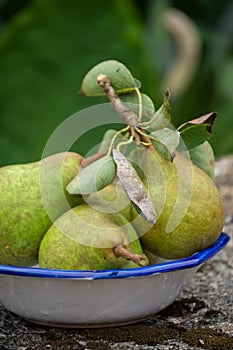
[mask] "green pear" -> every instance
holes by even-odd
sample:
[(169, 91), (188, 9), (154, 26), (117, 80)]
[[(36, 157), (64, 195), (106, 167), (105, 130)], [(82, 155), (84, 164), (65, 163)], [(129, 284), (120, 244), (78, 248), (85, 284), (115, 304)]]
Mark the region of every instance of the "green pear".
[(77, 173), (80, 167), (81, 156), (72, 152), (63, 152), (48, 157), (40, 161), (32, 163), (11, 165), (0, 168), (0, 201), (1, 205), (0, 212), (0, 264), (13, 265), (27, 265), (34, 264), (37, 259), (40, 241), (54, 220), (70, 207), (78, 205), (82, 200), (80, 196), (70, 196), (63, 191), (66, 186)]
[(39, 256), (39, 266), (43, 268), (65, 269), (78, 270), (93, 270), (112, 269), (129, 268), (148, 265), (148, 261), (142, 250), (137, 234), (130, 223), (120, 214), (110, 214), (98, 211), (85, 204), (83, 204), (68, 211), (58, 218), (45, 235), (40, 245)]
[(117, 182), (111, 183), (101, 190), (97, 192), (92, 193), (88, 196), (83, 196), (85, 202), (90, 206), (100, 211), (111, 213), (121, 213), (129, 222), (131, 219), (131, 202), (124, 189), (118, 180)]
[(182, 154), (178, 152), (172, 163), (166, 160), (152, 147), (150, 147), (144, 160), (143, 169), (147, 179), (149, 193), (157, 213), (157, 220), (154, 226), (146, 223), (132, 208), (133, 224), (137, 231), (144, 247), (158, 256), (168, 259), (176, 259), (186, 257), (211, 245), (219, 236), (223, 227), (224, 220), (223, 207), (219, 192), (211, 178)]

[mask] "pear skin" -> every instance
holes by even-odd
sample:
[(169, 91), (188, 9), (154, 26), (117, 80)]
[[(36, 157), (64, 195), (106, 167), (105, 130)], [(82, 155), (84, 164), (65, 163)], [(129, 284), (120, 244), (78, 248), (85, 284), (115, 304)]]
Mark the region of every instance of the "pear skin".
[(83, 196), (84, 200), (90, 206), (97, 210), (110, 213), (110, 212), (115, 213), (121, 213), (129, 222), (131, 219), (131, 202), (124, 189), (118, 180), (117, 184), (116, 182), (115, 182), (108, 185), (100, 191), (92, 193), (88, 196)]
[(133, 223), (140, 237), (141, 242), (145, 248), (160, 257), (167, 259), (177, 259), (189, 256), (211, 245), (219, 236), (222, 230), (224, 222), (224, 215), (222, 201), (219, 193), (213, 181), (209, 176), (180, 153), (178, 153), (172, 162), (166, 160), (151, 146), (143, 163), (143, 170), (147, 177), (148, 189), (151, 198), (157, 212), (158, 218), (154, 226), (147, 223), (132, 209)]
[(140, 266), (147, 265), (148, 261), (142, 251), (141, 245), (136, 233), (131, 224), (120, 214), (110, 214), (98, 211), (85, 204), (76, 207), (63, 214), (49, 229), (45, 235), (41, 243), (39, 253), (39, 263), (40, 267), (44, 268), (80, 270), (93, 270), (114, 269), (138, 267), (138, 264), (131, 260), (130, 256), (121, 256), (121, 247), (128, 253), (140, 259)]
[[(80, 196), (70, 196), (63, 190), (69, 182), (77, 173), (79, 169), (82, 157), (76, 153), (70, 152), (65, 152), (50, 156), (40, 161), (32, 163), (6, 166), (0, 169), (0, 201), (1, 205), (0, 212), (0, 264), (13, 265), (30, 265), (35, 263), (38, 255), (39, 245), (43, 236), (51, 225), (54, 219), (73, 206), (77, 205), (82, 201)], [(42, 172), (45, 176), (40, 176)]]

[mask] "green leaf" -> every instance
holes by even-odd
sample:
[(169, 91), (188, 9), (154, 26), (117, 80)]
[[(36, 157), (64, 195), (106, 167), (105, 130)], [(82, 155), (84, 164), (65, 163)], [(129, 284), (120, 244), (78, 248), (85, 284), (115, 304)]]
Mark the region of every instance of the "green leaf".
[(169, 100), (169, 92), (167, 89), (164, 94), (164, 101), (160, 108), (157, 110), (151, 120), (150, 124), (150, 128), (156, 130), (161, 129), (169, 125), (171, 119), (170, 114), (170, 110), (171, 108)]
[(168, 128), (164, 128), (164, 129), (157, 130), (151, 133), (154, 136), (158, 139), (163, 142), (169, 151), (170, 154), (173, 158), (173, 154), (175, 153), (175, 151), (179, 144), (180, 140), (180, 134), (177, 130)]
[[(105, 132), (100, 145), (99, 148), (98, 152), (104, 151), (105, 150), (109, 148), (113, 138), (118, 131), (114, 129), (109, 129)], [(130, 136), (130, 135), (128, 131), (125, 135), (120, 134), (115, 138), (113, 146), (115, 146), (119, 143), (123, 141), (126, 141)], [(121, 149), (123, 149), (125, 152), (127, 148), (127, 145), (123, 145)]]
[[(121, 95), (120, 97), (121, 101), (129, 107), (134, 113), (138, 115), (139, 109), (139, 100), (138, 95), (135, 91), (130, 93)], [(150, 97), (145, 94), (141, 93), (142, 103), (142, 118), (147, 118), (151, 119), (154, 114), (155, 109), (154, 106), (153, 102), (150, 98)]]
[(184, 123), (177, 129), (182, 130), (183, 130), (191, 125), (206, 125), (206, 128), (209, 133), (212, 134), (212, 130), (216, 119), (217, 118), (217, 114), (216, 112), (213, 112), (209, 113), (200, 117), (193, 119)]
[[(117, 132), (117, 130), (113, 129), (108, 129), (104, 134), (104, 135), (100, 144), (98, 151), (99, 152), (103, 151), (109, 148), (110, 145), (113, 138)], [(114, 143), (115, 144), (117, 144), (117, 141), (120, 141), (121, 137), (120, 135), (119, 137), (117, 137)]]
[(196, 147), (209, 139), (211, 135), (210, 134), (208, 131), (208, 124), (202, 124), (200, 125), (193, 125), (185, 127), (180, 133), (181, 138), (188, 150), (190, 150)]
[(69, 194), (84, 194), (82, 195), (88, 194), (99, 191), (113, 181), (116, 173), (116, 166), (111, 156), (104, 156), (89, 165), (82, 170), (80, 172), (68, 185), (66, 188)]
[(151, 140), (152, 143), (155, 149), (161, 154), (164, 159), (171, 161), (173, 160), (173, 157), (170, 152), (167, 146), (158, 139), (156, 140)]
[(178, 146), (179, 146), (180, 138), (180, 133), (176, 130), (166, 128), (158, 130), (157, 130), (151, 133), (151, 135), (157, 139), (151, 139), (151, 141), (154, 147), (162, 156), (164, 158), (167, 160), (171, 161), (174, 159), (175, 155), (175, 151)]
[(190, 157), (192, 161), (195, 165), (201, 169), (212, 179), (214, 179), (214, 168), (215, 158), (213, 150), (209, 142), (205, 141), (205, 142), (191, 149), (189, 152)]
[(215, 120), (217, 118), (217, 114), (216, 112), (212, 112), (192, 120), (186, 122), (181, 125), (178, 129), (181, 133), (181, 137), (187, 148), (189, 150), (201, 144), (209, 139), (211, 135)]
[(151, 224), (155, 224), (156, 220), (156, 212), (153, 204), (145, 187), (143, 183), (137, 174), (131, 163), (129, 161), (123, 154), (115, 149), (113, 149), (113, 158), (117, 165), (117, 175), (128, 196), (136, 207), (138, 207), (142, 216)]
[(135, 84), (135, 86), (139, 89), (140, 89), (142, 84), (141, 83), (138, 79), (134, 78)]
[(100, 63), (92, 68), (85, 76), (82, 83), (80, 94), (87, 96), (104, 96), (105, 94), (103, 90), (99, 85), (97, 80), (100, 74), (106, 75), (109, 79), (114, 89), (117, 94), (123, 94), (132, 92), (135, 88), (137, 83), (132, 75), (126, 66), (119, 62), (115, 60), (109, 60)]

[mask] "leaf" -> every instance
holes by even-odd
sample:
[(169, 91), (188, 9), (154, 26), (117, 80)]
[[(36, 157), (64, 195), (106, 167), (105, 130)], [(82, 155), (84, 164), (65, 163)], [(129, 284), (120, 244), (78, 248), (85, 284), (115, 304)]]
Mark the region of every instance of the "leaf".
[(152, 129), (156, 130), (161, 129), (167, 126), (169, 123), (171, 119), (170, 114), (170, 110), (171, 108), (169, 100), (169, 92), (167, 89), (164, 94), (164, 101), (160, 108), (157, 110), (151, 120), (150, 127)]
[(123, 103), (122, 102), (115, 90), (108, 76), (103, 74), (99, 74), (97, 79), (99, 85), (103, 90), (110, 101), (112, 105), (117, 112), (119, 116), (125, 124), (132, 125), (136, 125), (138, 121), (138, 116), (128, 107)]
[(127, 158), (120, 152), (113, 148), (113, 158), (117, 165), (117, 175), (128, 196), (136, 207), (138, 207), (143, 217), (151, 224), (155, 224), (156, 220), (156, 214), (155, 209), (146, 189), (144, 185), (137, 174), (135, 170)]
[(140, 89), (142, 84), (141, 83), (138, 79), (134, 78), (135, 84), (135, 86), (139, 89)]
[(205, 141), (205, 142), (190, 150), (189, 153), (191, 159), (194, 164), (201, 169), (212, 179), (214, 179), (214, 166), (215, 158), (213, 150), (209, 142)]
[(152, 139), (151, 140), (152, 143), (154, 147), (166, 160), (173, 161), (173, 160), (175, 156), (175, 151), (178, 146), (179, 146), (180, 138), (180, 134), (177, 130), (173, 130), (168, 128), (164, 128), (164, 129), (157, 130), (151, 133), (152, 136), (156, 138), (156, 140)]
[(157, 139), (158, 140), (151, 140), (152, 143), (155, 149), (161, 154), (164, 159), (171, 161), (173, 160), (173, 157), (170, 152), (168, 148), (161, 140)]
[[(99, 147), (98, 152), (99, 153), (109, 148), (112, 140), (115, 135), (118, 131), (118, 130), (113, 129), (109, 129), (105, 132)], [(123, 141), (126, 141), (130, 136), (129, 132), (128, 131), (125, 135), (119, 134), (114, 141), (114, 146)], [(122, 145), (121, 148), (125, 153), (129, 145), (125, 144), (127, 145)]]
[(99, 191), (113, 181), (116, 173), (116, 166), (111, 156), (104, 156), (89, 165), (82, 170), (80, 172), (68, 185), (66, 188), (69, 194), (88, 194)]
[(180, 140), (180, 135), (179, 131), (168, 128), (164, 128), (164, 129), (157, 130), (151, 133), (154, 136), (163, 142), (169, 151), (170, 154), (173, 159), (175, 151), (179, 144)]
[(206, 127), (207, 131), (211, 134), (213, 130), (214, 123), (217, 117), (217, 113), (216, 112), (212, 112), (207, 114), (189, 121), (188, 121), (184, 123), (177, 129), (181, 130), (185, 129), (183, 128), (189, 127), (190, 123), (192, 125), (206, 125)]
[[(110, 145), (113, 138), (117, 132), (117, 130), (113, 129), (109, 129), (105, 132), (99, 147), (98, 152), (100, 152), (109, 148)], [(118, 136), (114, 142), (114, 146), (115, 145), (121, 140), (122, 136), (120, 135)]]
[(179, 130), (181, 134), (181, 138), (188, 150), (190, 150), (196, 147), (209, 139), (211, 135), (215, 120), (217, 118), (217, 114), (216, 112), (212, 112), (210, 113), (195, 119), (186, 122), (181, 125), (178, 129)]
[(199, 124), (196, 125), (186, 126), (180, 133), (181, 138), (188, 150), (190, 150), (196, 147), (209, 139), (211, 135), (208, 131), (208, 124), (203, 124), (197, 125)]
[[(120, 97), (121, 101), (129, 107), (134, 113), (138, 115), (139, 109), (139, 99), (137, 94), (135, 91), (130, 93), (121, 95)], [(154, 110), (155, 111), (154, 105), (150, 97), (145, 94), (141, 93), (142, 101), (142, 117), (151, 119), (154, 114)]]
[(132, 92), (135, 88), (138, 83), (134, 78), (126, 66), (119, 62), (115, 60), (109, 60), (100, 63), (92, 68), (85, 76), (82, 83), (80, 94), (87, 96), (104, 96), (105, 94), (103, 90), (99, 85), (97, 80), (100, 74), (106, 75), (109, 79), (114, 89), (117, 94), (123, 94)]

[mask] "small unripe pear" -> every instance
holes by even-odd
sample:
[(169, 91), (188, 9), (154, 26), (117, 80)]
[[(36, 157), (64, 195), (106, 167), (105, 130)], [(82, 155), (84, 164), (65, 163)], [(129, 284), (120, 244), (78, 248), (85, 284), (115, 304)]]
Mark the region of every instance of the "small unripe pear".
[(119, 181), (110, 184), (101, 190), (97, 192), (92, 193), (88, 196), (83, 196), (85, 202), (90, 206), (94, 208), (99, 211), (110, 213), (121, 213), (129, 222), (131, 219), (131, 206), (132, 204), (124, 189)]

